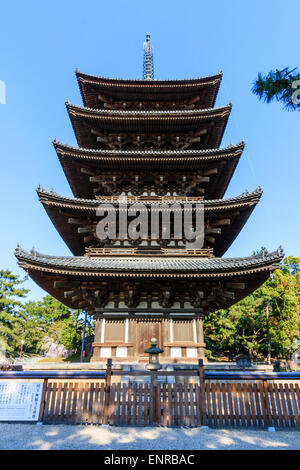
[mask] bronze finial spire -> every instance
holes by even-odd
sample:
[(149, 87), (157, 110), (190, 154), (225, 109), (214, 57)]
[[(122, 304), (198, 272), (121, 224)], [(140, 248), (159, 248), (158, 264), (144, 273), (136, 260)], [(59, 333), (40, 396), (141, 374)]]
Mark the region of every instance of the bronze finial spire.
[(150, 34), (146, 34), (146, 40), (144, 43), (144, 48), (143, 69), (143, 79), (146, 80), (154, 80), (154, 72), (153, 55), (153, 51), (150, 40)]

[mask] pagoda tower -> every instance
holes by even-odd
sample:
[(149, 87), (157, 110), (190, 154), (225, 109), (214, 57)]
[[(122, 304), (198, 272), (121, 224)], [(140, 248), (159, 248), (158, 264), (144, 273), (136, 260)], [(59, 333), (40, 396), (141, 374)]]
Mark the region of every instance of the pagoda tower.
[[(150, 39), (148, 35), (144, 46), (143, 80), (110, 79), (76, 72), (84, 107), (66, 104), (78, 144), (78, 149), (54, 140), (54, 147), (74, 196), (70, 198), (38, 188), (38, 196), (51, 220), (73, 255), (66, 257), (43, 255), (34, 250), (28, 252), (18, 247), (15, 254), (20, 264), (37, 284), (70, 308), (86, 310), (96, 321), (92, 361), (102, 361), (109, 356), (117, 361), (140, 362), (147, 360), (144, 349), (149, 346), (150, 338), (157, 337), (159, 346), (165, 350), (160, 359), (164, 362), (193, 362), (205, 357), (202, 320), (207, 313), (231, 306), (258, 288), (278, 266), (283, 256), (281, 248), (271, 254), (265, 251), (253, 256), (242, 258), (221, 258), (239, 233), (262, 195), (261, 188), (229, 199), (223, 197), (244, 148), (243, 142), (220, 149), (222, 138), (232, 105), (215, 108), (215, 102), (222, 77), (222, 73), (197, 79), (175, 80), (155, 80)], [(191, 248), (186, 235), (177, 237), (175, 220), (182, 220), (187, 205), (194, 222), (198, 206), (203, 210), (203, 242), (201, 247)], [(169, 235), (164, 237), (164, 227), (161, 223), (156, 232), (144, 227), (135, 238), (123, 233), (121, 218), (128, 229), (139, 213), (149, 219), (151, 212), (158, 213), (159, 222), (165, 215), (169, 217)], [(110, 214), (114, 214), (114, 236), (99, 237), (98, 226)]]

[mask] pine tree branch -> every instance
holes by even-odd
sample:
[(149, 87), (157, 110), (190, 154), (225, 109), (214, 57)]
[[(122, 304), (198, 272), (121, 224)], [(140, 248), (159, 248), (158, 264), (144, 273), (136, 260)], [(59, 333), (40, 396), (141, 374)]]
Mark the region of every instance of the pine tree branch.
[(287, 67), (280, 71), (277, 68), (275, 71), (271, 70), (265, 77), (260, 72), (252, 87), (252, 92), (265, 102), (269, 103), (274, 100), (284, 102), (284, 109), (292, 111), (300, 110), (300, 101), (296, 91), (299, 89), (299, 96), (300, 92), (299, 86), (296, 82), (300, 80), (300, 73), (296, 73), (297, 67), (291, 70)]

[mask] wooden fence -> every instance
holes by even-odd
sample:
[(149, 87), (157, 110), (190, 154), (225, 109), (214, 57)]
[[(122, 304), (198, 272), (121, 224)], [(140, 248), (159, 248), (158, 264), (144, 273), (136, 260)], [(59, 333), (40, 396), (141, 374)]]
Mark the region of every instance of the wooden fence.
[[(158, 371), (157, 376), (199, 376), (199, 383), (180, 384), (138, 383), (129, 384), (111, 383), (111, 376), (124, 375), (131, 376), (154, 375), (149, 372), (136, 372), (112, 371), (109, 360), (105, 381), (81, 382), (56, 382), (45, 379), (41, 418), (44, 423), (62, 423), (75, 424), (84, 423), (108, 425), (163, 426), (178, 426), (195, 427), (199, 426), (224, 427), (228, 426), (300, 428), (300, 391), (298, 383), (275, 383), (257, 379), (257, 374), (244, 374), (248, 381), (243, 380), (243, 373), (238, 374), (240, 383), (228, 383), (227, 378), (232, 379), (234, 373), (219, 373), (219, 377), (226, 377), (226, 382), (207, 380), (201, 361), (198, 371)], [(279, 374), (272, 374), (278, 378)]]

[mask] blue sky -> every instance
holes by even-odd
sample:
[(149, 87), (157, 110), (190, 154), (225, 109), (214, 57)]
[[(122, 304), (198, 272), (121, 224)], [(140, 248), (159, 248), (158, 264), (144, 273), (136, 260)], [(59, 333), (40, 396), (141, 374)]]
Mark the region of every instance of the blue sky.
[[(0, 37), (0, 79), (7, 84), (7, 103), (0, 106), (1, 205), (0, 258), (0, 269), (7, 268), (23, 276), (23, 271), (18, 268), (13, 252), (18, 243), (28, 250), (33, 246), (40, 252), (67, 256), (70, 252), (52, 225), (38, 199), (35, 190), (39, 183), (46, 189), (53, 189), (63, 195), (72, 195), (52, 145), (52, 139), (56, 138), (64, 143), (77, 144), (64, 105), (66, 99), (75, 104), (82, 104), (74, 72), (77, 67), (82, 72), (111, 77), (142, 78), (142, 46), (146, 33), (150, 33), (154, 51), (155, 78), (192, 78), (223, 71), (223, 79), (216, 105), (221, 106), (231, 101), (234, 106), (221, 146), (246, 140), (246, 148), (225, 197), (236, 196), (246, 189), (253, 190), (259, 185), (264, 189), (263, 198), (240, 234), (225, 256), (247, 256), (262, 246), (272, 251), (282, 244), (286, 254), (299, 256), (299, 213), (298, 209), (299, 181), (299, 112), (285, 112), (279, 103), (266, 104), (259, 101), (251, 92), (252, 83), (258, 72), (268, 72), (271, 68), (298, 67), (300, 2), (296, 1), (248, 1), (154, 0), (143, 2), (135, 0), (95, 1), (48, 1), (22, 0), (2, 3)], [(37, 300), (45, 293), (28, 279), (25, 284), (31, 291), (29, 297)]]

